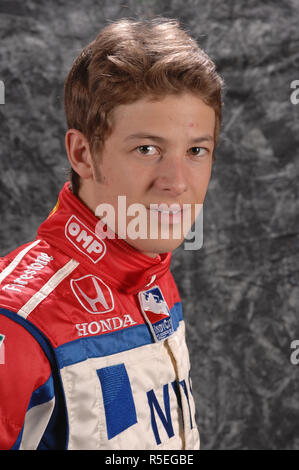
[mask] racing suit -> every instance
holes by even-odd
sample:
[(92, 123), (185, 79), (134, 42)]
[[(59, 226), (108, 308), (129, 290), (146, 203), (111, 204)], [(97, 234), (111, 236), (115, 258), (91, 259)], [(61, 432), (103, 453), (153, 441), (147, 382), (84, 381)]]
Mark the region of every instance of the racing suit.
[(3, 258), (0, 267), (0, 449), (152, 449), (199, 449), (199, 441), (190, 376), (190, 367), (180, 297), (169, 269), (171, 254), (167, 253), (151, 258), (134, 249), (122, 239), (100, 237), (98, 229), (99, 220), (72, 192), (67, 181), (61, 191), (56, 206), (38, 230), (36, 239), (18, 248)]

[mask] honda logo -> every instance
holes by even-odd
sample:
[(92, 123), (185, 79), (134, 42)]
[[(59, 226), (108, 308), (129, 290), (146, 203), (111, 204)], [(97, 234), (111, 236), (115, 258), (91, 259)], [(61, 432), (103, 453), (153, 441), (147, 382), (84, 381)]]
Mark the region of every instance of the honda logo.
[(89, 313), (96, 314), (101, 314), (109, 312), (114, 309), (114, 302), (112, 294), (110, 288), (99, 278), (93, 275), (89, 274), (78, 279), (72, 279), (70, 283), (72, 290), (79, 302)]

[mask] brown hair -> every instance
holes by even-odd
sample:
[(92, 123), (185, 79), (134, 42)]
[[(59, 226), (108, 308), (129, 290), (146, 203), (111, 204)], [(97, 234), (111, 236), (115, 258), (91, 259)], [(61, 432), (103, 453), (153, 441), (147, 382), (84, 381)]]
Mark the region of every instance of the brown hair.
[[(93, 158), (99, 153), (106, 139), (112, 131), (110, 117), (113, 110), (118, 105), (131, 103), (146, 95), (158, 98), (164, 95), (190, 91), (199, 95), (203, 101), (214, 109), (216, 117), (215, 132), (215, 147), (217, 143), (221, 122), (222, 101), (221, 94), (223, 81), (216, 71), (213, 61), (179, 25), (176, 20), (161, 18), (138, 21), (124, 19), (111, 23), (100, 31), (95, 40), (86, 46), (74, 62), (65, 82), (64, 103), (68, 128), (74, 128), (81, 131), (88, 140)], [(72, 168), (70, 174), (73, 192), (78, 195), (80, 177)]]

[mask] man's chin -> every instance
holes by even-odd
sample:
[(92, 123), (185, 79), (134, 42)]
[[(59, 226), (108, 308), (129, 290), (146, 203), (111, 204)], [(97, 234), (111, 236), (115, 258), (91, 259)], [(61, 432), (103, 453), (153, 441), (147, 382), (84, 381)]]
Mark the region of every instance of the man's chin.
[(159, 254), (161, 254), (173, 251), (181, 245), (184, 239), (159, 239), (155, 240), (147, 239), (138, 239), (134, 240), (130, 239), (126, 239), (126, 242), (139, 251), (151, 257), (155, 257)]

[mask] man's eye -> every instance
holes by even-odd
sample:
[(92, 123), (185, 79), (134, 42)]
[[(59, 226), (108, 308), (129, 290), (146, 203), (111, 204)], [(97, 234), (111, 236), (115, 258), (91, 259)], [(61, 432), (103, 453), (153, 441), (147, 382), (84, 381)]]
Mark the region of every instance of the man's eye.
[(151, 145), (141, 145), (143, 146), (138, 146), (137, 149), (138, 152), (144, 155), (154, 155), (157, 151), (156, 147)]
[(192, 156), (204, 156), (208, 151), (208, 149), (203, 147), (192, 147), (189, 151)]

